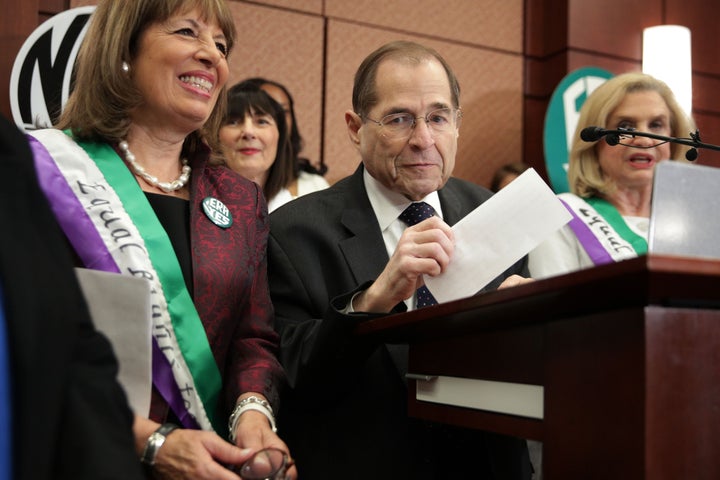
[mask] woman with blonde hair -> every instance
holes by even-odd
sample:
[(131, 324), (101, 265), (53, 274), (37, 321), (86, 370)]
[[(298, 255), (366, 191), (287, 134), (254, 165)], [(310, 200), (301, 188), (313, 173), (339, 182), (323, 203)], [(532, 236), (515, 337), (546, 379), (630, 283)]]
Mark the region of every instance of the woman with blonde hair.
[(579, 134), (585, 127), (594, 126), (612, 130), (627, 129), (669, 137), (685, 137), (695, 130), (694, 122), (680, 107), (673, 93), (665, 83), (649, 75), (640, 73), (625, 73), (610, 79), (594, 90), (582, 106), (569, 160), (568, 181), (571, 192), (558, 195), (574, 217), (569, 224), (531, 252), (529, 260), (530, 273), (535, 278), (547, 277), (646, 254), (654, 169), (659, 162), (668, 160), (685, 161), (685, 154), (689, 147), (631, 134), (621, 136), (617, 145), (611, 145), (604, 140), (589, 142), (581, 140)]

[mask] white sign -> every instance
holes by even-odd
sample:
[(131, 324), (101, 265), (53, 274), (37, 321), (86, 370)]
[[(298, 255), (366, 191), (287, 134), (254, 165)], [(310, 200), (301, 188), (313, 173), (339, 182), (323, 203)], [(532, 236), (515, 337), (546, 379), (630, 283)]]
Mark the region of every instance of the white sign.
[(66, 102), (72, 87), (72, 76), (74, 63), (91, 14), (96, 6), (86, 6), (65, 11), (54, 16), (39, 26), (28, 38), (22, 46), (14, 62), (10, 79), (10, 103), (13, 119), (18, 126), (26, 130), (49, 127), (54, 123)]

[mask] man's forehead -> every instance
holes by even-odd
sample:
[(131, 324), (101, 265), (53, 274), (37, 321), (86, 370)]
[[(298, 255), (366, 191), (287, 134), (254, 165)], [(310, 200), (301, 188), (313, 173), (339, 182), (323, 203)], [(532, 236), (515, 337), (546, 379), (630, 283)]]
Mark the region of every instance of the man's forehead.
[(426, 101), (431, 98), (430, 102), (434, 104), (451, 105), (451, 90), (447, 74), (441, 64), (435, 59), (430, 57), (419, 62), (415, 61), (404, 61), (400, 59), (388, 59), (379, 65), (375, 84), (376, 104), (393, 103), (406, 101), (413, 102), (420, 100)]

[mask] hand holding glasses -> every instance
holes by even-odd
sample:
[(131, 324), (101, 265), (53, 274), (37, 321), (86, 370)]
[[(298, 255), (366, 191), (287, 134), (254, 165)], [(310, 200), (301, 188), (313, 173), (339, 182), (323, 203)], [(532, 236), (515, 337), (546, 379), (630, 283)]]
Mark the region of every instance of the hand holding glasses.
[(256, 452), (254, 455), (239, 467), (234, 467), (232, 470), (239, 474), (243, 480), (285, 480), (287, 471), (294, 463), (287, 453), (277, 448), (266, 448)]

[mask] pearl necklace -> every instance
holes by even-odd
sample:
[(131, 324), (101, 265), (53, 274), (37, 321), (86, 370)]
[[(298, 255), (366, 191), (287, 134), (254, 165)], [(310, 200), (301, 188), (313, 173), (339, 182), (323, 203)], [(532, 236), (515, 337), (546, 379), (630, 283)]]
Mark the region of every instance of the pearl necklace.
[(190, 176), (191, 168), (188, 164), (188, 160), (184, 158), (182, 160), (183, 167), (179, 178), (171, 182), (160, 182), (157, 177), (151, 175), (138, 163), (133, 153), (129, 149), (129, 144), (124, 140), (119, 143), (119, 149), (123, 152), (125, 159), (135, 174), (139, 176), (150, 185), (158, 188), (167, 193), (171, 193), (184, 187)]

